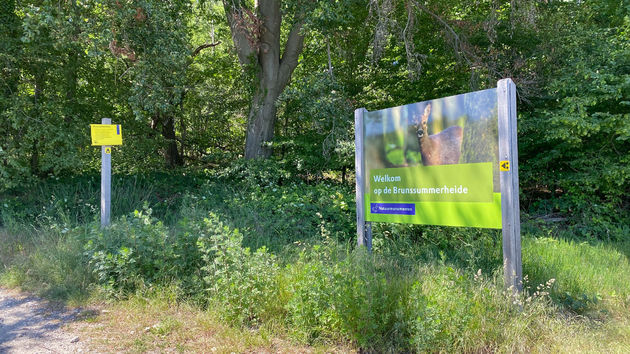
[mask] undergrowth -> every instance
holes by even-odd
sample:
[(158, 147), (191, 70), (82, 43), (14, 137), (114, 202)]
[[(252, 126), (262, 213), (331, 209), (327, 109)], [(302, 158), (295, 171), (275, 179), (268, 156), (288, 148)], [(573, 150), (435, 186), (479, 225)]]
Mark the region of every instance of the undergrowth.
[[(127, 187), (128, 200), (118, 199), (117, 213), (110, 227), (101, 231), (94, 211), (78, 203), (93, 192), (76, 185), (43, 187), (33, 199), (7, 198), (1, 207), (4, 226), (0, 231), (0, 285), (19, 287), (78, 304), (96, 295), (125, 302), (150, 289), (167, 289), (173, 303), (187, 304), (235, 328), (253, 329), (306, 345), (337, 345), (343, 342), (368, 351), (525, 352), (557, 345), (555, 335), (569, 338), (576, 333), (595, 333), (591, 323), (628, 323), (630, 287), (620, 279), (630, 279), (629, 244), (625, 241), (580, 241), (558, 238), (539, 227), (524, 227), (523, 254), (524, 291), (518, 297), (503, 289), (500, 233), (496, 231), (386, 224), (375, 225), (374, 251), (370, 254), (352, 245), (354, 205), (350, 187), (330, 181), (311, 184), (263, 168), (254, 174), (237, 165), (190, 184), (171, 189), (172, 195), (163, 195), (148, 187)], [(179, 332), (184, 325), (174, 317), (150, 331)], [(168, 208), (156, 201), (156, 194), (173, 201)], [(625, 336), (624, 331), (603, 336), (612, 340)]]

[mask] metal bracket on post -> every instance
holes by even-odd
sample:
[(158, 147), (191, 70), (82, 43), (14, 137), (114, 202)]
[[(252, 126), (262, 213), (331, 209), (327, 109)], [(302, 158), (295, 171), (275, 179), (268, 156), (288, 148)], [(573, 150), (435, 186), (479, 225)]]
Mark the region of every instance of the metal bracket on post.
[(372, 231), (371, 222), (365, 222), (365, 202), (364, 198), (365, 182), (364, 136), (364, 125), (363, 116), (366, 108), (360, 108), (355, 110), (355, 164), (356, 186), (356, 202), (357, 224), (357, 242), (358, 246), (366, 246), (369, 252), (372, 248)]
[(518, 170), (517, 127), (516, 104), (516, 88), (514, 82), (510, 79), (504, 79), (499, 81), (497, 85), (498, 109), (499, 153), (502, 215), (504, 278), (506, 288), (511, 289), (516, 293), (522, 290), (522, 263), (520, 227), (519, 187)]
[[(111, 205), (111, 146), (101, 146), (101, 218), (101, 228), (104, 228), (110, 225)], [(102, 118), (101, 124), (111, 124), (111, 118)]]

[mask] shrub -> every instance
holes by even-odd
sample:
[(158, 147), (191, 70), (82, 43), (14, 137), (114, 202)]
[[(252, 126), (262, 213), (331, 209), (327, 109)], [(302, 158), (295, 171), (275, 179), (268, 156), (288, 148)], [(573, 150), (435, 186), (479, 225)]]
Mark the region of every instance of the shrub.
[(95, 224), (91, 230), (85, 248), (85, 253), (89, 260), (88, 262), (99, 283), (111, 290), (134, 291), (139, 283), (152, 283), (172, 278), (176, 272), (173, 266), (175, 257), (173, 246), (167, 229), (162, 223), (151, 217), (151, 209), (146, 208), (141, 212), (136, 210), (131, 216), (124, 216), (104, 230), (99, 230)]
[(378, 258), (368, 254), (362, 248), (346, 255), (341, 259), (337, 259), (337, 249), (332, 244), (321, 247), (316, 245), (311, 249), (302, 253), (299, 261), (287, 267), (289, 278), (287, 282), (289, 298), (286, 305), (292, 336), (301, 341), (309, 343), (320, 340), (349, 340), (363, 349), (381, 351), (387, 348), (404, 348), (407, 331), (407, 324), (402, 316), (407, 289), (405, 277), (389, 273), (387, 267), (382, 267)]
[(267, 252), (266, 248), (261, 248), (253, 253), (247, 248), (241, 246), (243, 235), (236, 229), (231, 229), (223, 224), (216, 215), (211, 213), (204, 221), (205, 227), (205, 233), (200, 235), (197, 245), (203, 254), (204, 265), (202, 269), (210, 303), (218, 309), (223, 318), (233, 323), (255, 325), (274, 315), (277, 308), (274, 307), (277, 296), (277, 284), (276, 280), (279, 268), (273, 255)]
[(334, 302), (334, 284), (336, 277), (334, 270), (327, 258), (328, 252), (319, 245), (315, 245), (311, 250), (301, 252), (299, 260), (292, 264), (287, 265), (285, 274), (288, 297), (285, 308), (288, 314), (288, 321), (290, 325), (290, 334), (301, 342), (312, 343), (321, 338), (334, 338), (339, 336), (337, 333), (341, 325), (335, 306), (331, 306)]
[[(330, 183), (322, 183), (315, 185), (309, 185), (300, 180), (283, 180), (279, 182), (273, 179), (250, 179), (241, 175), (240, 180), (231, 179), (236, 177), (221, 177), (211, 180), (197, 193), (187, 195), (184, 203), (185, 207), (181, 214), (193, 218), (203, 217), (207, 212), (212, 212), (220, 216), (223, 223), (242, 232), (244, 245), (257, 250), (264, 245), (274, 252), (279, 252), (287, 245), (329, 238), (339, 240), (349, 240), (354, 233), (354, 203), (350, 188)], [(257, 171), (252, 171), (252, 176), (258, 175)]]

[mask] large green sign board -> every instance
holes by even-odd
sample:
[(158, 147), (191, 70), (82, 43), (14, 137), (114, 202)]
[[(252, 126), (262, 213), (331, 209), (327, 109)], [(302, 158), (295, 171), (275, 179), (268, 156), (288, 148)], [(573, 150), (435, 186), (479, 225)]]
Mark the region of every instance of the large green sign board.
[(363, 151), (365, 170), (364, 196), (366, 221), (407, 223), (490, 228), (502, 228), (499, 178), (498, 112), (497, 88), (475, 92), (376, 111), (363, 113)]

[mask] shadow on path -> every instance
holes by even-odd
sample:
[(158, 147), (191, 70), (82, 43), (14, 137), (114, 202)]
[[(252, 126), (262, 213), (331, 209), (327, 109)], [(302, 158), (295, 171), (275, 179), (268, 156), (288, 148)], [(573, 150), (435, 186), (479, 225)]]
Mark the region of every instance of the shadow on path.
[(85, 311), (79, 308), (75, 309), (68, 309), (61, 305), (52, 304), (33, 296), (27, 296), (0, 288), (0, 353), (53, 353), (84, 352), (83, 347), (77, 335), (64, 330), (63, 326), (90, 316), (95, 316), (95, 312)]

